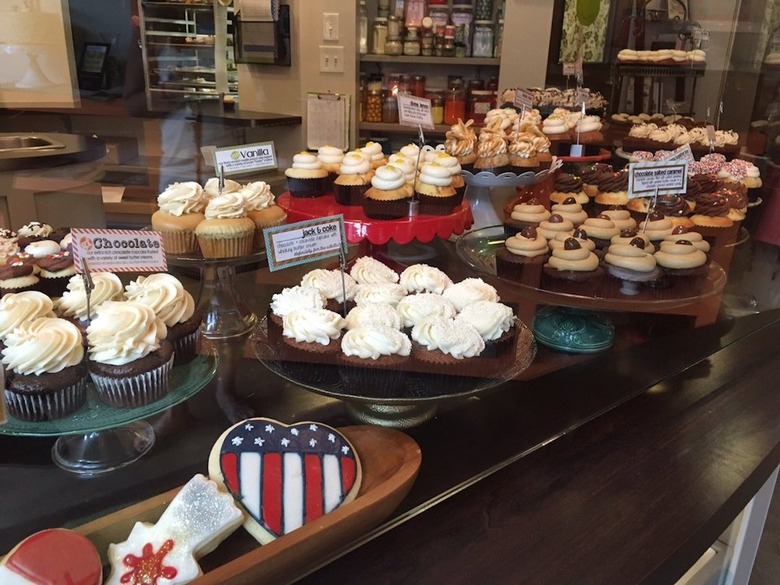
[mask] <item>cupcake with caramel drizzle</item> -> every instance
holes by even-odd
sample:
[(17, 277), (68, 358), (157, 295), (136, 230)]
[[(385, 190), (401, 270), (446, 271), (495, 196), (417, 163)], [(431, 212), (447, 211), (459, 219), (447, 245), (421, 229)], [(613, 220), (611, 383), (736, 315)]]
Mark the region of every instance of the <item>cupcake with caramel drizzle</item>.
[(450, 130), (446, 132), (444, 146), (446, 154), (456, 157), (463, 170), (473, 170), (474, 164), (477, 158), (476, 150), (477, 140), (476, 134), (472, 127), (474, 122), (472, 119), (464, 123), (460, 118), (457, 123), (451, 126)]
[(537, 133), (544, 135), (533, 125), (529, 123), (525, 123), (518, 126), (516, 130), (512, 131), (509, 137), (509, 144), (508, 148), (511, 170), (518, 174), (538, 170), (540, 163), (535, 141), (533, 139)]
[(507, 140), (504, 132), (501, 128), (501, 118), (494, 118), (481, 129), (479, 134), (477, 146), (477, 158), (473, 168), (477, 172), (484, 171), (488, 171), (497, 175), (509, 171), (509, 160)]

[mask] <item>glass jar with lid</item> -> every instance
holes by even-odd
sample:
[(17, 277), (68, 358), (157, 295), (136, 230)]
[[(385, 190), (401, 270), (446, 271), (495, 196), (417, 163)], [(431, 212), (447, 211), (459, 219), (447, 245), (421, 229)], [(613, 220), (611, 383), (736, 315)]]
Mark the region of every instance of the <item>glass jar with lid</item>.
[(468, 117), (474, 120), (474, 124), (481, 125), (484, 123), (485, 117), (488, 111), (495, 108), (495, 95), (493, 91), (487, 90), (472, 90), (467, 113)]
[(389, 16), (387, 21), (388, 25), (388, 36), (401, 37), (401, 19), (394, 15)]
[(428, 97), (431, 101), (431, 112), (432, 122), (435, 124), (443, 124), (444, 116), (444, 100), (441, 94), (436, 93), (434, 94), (428, 94), (427, 98)]
[(457, 123), (458, 119), (466, 120), (466, 109), (465, 92), (463, 88), (460, 84), (456, 84), (447, 89), (444, 105), (443, 122), (450, 125)]
[(382, 87), (383, 80), (383, 76), (379, 74), (368, 74), (366, 81), (366, 90), (368, 91), (377, 90), (381, 91)]
[(408, 27), (406, 36), (404, 42), (403, 52), (405, 56), (419, 56), (421, 51), (421, 46), (417, 27)]
[(382, 122), (387, 123), (397, 123), (399, 120), (397, 97), (388, 91), (384, 98), (382, 109)]
[(366, 122), (373, 123), (382, 122), (383, 99), (382, 90), (369, 90), (366, 99), (366, 105), (364, 115), (364, 119)]
[(388, 35), (385, 45), (384, 53), (389, 56), (399, 56), (403, 54), (403, 44), (400, 36), (394, 36)]
[(428, 15), (432, 20), (434, 26), (439, 25), (445, 25), (449, 24), (450, 14), (447, 1), (433, 0), (429, 0), (429, 8)]
[(404, 4), (404, 20), (406, 28), (412, 27), (419, 28), (422, 23), (422, 19), (426, 16), (427, 0), (406, 0)]
[(434, 53), (434, 37), (433, 33), (428, 32), (423, 34), (421, 40), (421, 56), (432, 56)]
[(472, 56), (485, 58), (493, 56), (493, 21), (479, 20), (475, 22), (474, 33), (472, 41)]
[(375, 54), (384, 54), (385, 45), (387, 40), (388, 33), (387, 18), (377, 17), (374, 21), (373, 28), (371, 53)]
[(424, 97), (425, 93), (425, 86), (426, 80), (425, 76), (419, 75), (415, 75), (412, 79), (411, 92), (413, 96), (420, 97)]
[(454, 26), (463, 25), (464, 27), (464, 34), (463, 32), (466, 56), (471, 56), (471, 39), (473, 27), (473, 7), (469, 4), (453, 3), (451, 19)]

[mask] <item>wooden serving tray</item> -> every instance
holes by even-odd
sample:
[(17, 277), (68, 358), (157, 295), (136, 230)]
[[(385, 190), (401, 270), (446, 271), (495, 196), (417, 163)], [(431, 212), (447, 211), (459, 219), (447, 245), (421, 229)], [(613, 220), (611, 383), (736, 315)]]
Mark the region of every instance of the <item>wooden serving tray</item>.
[[(421, 452), (416, 442), (401, 432), (376, 426), (352, 426), (338, 429), (347, 437), (359, 454), (362, 467), (362, 483), (356, 499), (328, 514), (264, 546), (260, 546), (241, 528), (213, 552), (199, 561), (205, 574), (194, 581), (198, 585), (221, 584), (229, 582), (233, 585), (250, 585), (287, 583), (301, 577), (327, 560), (328, 555), (375, 527), (389, 516), (407, 494), (416, 478), (421, 462)], [(73, 529), (89, 538), (96, 546), (104, 561), (109, 544), (123, 542), (137, 521), (156, 522), (180, 488), (176, 488)], [(243, 541), (243, 545), (232, 549), (240, 551), (231, 555), (231, 543)], [(225, 561), (213, 567), (212, 557), (224, 557)], [(239, 552), (245, 547), (247, 538), (253, 543), (247, 552)]]

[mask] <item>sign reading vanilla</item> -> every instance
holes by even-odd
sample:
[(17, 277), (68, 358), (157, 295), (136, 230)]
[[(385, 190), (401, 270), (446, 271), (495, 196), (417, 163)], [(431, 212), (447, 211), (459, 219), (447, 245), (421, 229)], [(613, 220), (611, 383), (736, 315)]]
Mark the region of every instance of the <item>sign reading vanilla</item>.
[(269, 270), (273, 271), (343, 254), (346, 249), (343, 215), (334, 215), (296, 223), (266, 228), (264, 232)]
[(659, 161), (657, 162), (648, 162), (630, 163), (629, 168), (629, 198), (644, 197), (649, 197), (659, 194), (677, 194), (684, 193), (687, 188), (687, 176), (688, 162), (679, 162)]
[(259, 171), (277, 168), (277, 160), (273, 141), (269, 141), (239, 146), (220, 147), (215, 150), (215, 168), (222, 169), (224, 176), (233, 176), (253, 173)]
[(141, 230), (98, 229), (73, 228), (71, 232), (72, 236), (72, 251), (74, 266), (79, 274), (82, 270), (82, 259), (87, 259), (91, 272), (167, 272), (167, 262), (160, 232)]

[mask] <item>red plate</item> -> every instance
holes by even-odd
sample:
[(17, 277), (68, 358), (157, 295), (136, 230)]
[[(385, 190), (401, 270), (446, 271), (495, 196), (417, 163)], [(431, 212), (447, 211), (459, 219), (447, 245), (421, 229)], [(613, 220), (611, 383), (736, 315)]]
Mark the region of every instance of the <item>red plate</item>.
[(288, 215), (288, 222), (293, 223), (327, 216), (343, 214), (347, 241), (352, 244), (366, 240), (376, 245), (386, 244), (391, 239), (400, 244), (406, 244), (414, 240), (427, 243), (436, 237), (444, 239), (448, 238), (453, 234), (461, 234), (473, 225), (473, 218), (469, 204), (465, 199), (454, 213), (444, 216), (422, 215), (395, 220), (375, 220), (364, 216), (361, 206), (344, 206), (336, 202), (332, 194), (314, 198), (295, 198), (286, 192), (277, 197), (276, 202)]

